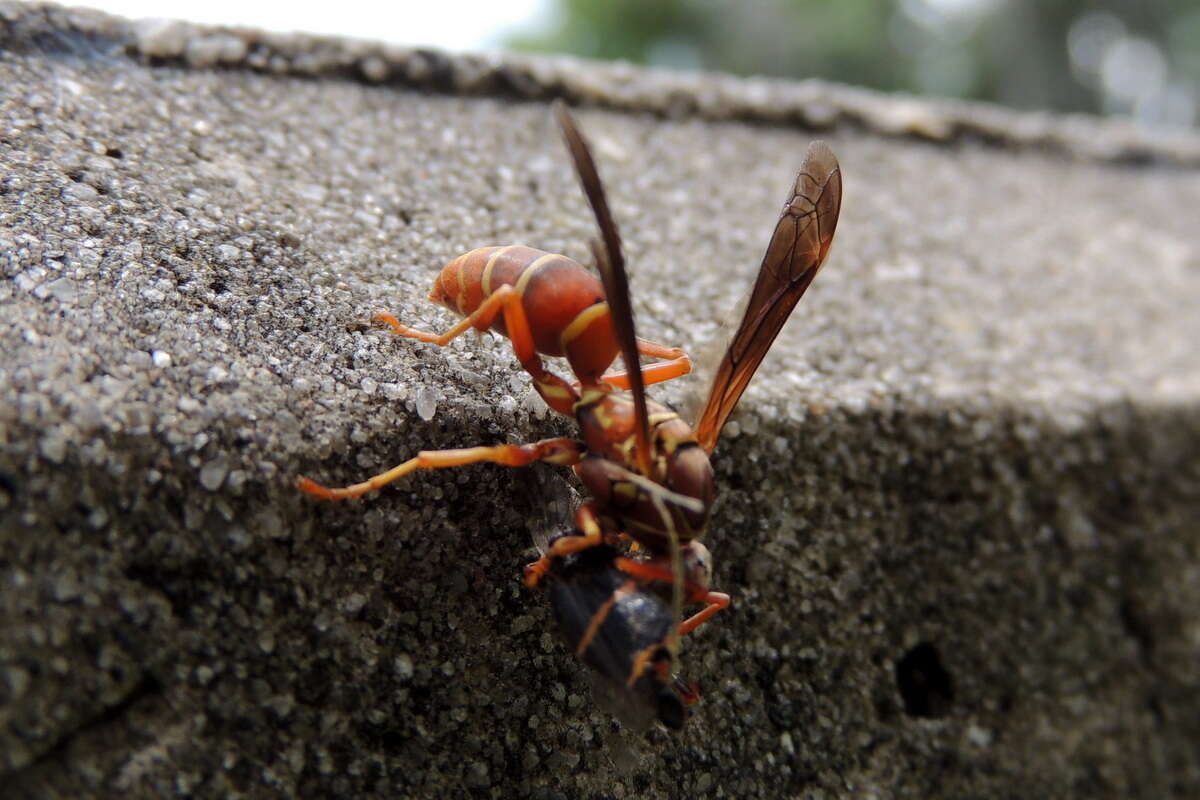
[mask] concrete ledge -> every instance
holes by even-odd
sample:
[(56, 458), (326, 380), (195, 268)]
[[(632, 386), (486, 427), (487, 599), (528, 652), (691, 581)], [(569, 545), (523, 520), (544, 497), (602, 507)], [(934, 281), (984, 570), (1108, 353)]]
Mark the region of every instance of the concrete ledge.
[[(1200, 792), (1200, 529), (1200, 366), (1197, 136), (1151, 137), (1115, 122), (1022, 115), (974, 105), (891, 99), (843, 87), (672, 75), (558, 60), (459, 58), (338, 41), (123, 22), (83, 11), (0, 4), (0, 512), (0, 764), (6, 785), (28, 796), (430, 795), (676, 797), (1190, 797)], [(720, 339), (719, 322), (749, 284), (793, 170), (816, 126), (843, 162), (846, 202), (832, 259), (779, 341), (715, 456), (722, 494), (709, 540), (734, 608), (690, 640), (684, 659), (707, 695), (683, 735), (623, 733), (592, 701), (583, 669), (556, 641), (543, 599), (517, 582), (543, 511), (512, 471), (485, 467), (425, 475), (351, 505), (315, 505), (291, 489), (296, 473), (349, 482), (425, 449), (556, 436), (574, 427), (541, 408), (503, 340), (464, 341), (444, 350), (398, 341), (367, 323), (377, 306), (430, 329), (449, 320), (422, 300), (435, 270), (458, 253), (485, 243), (522, 242), (584, 258), (592, 226), (543, 101), (562, 94), (580, 102), (627, 244), (642, 332), (702, 353)], [(700, 379), (665, 386), (657, 397), (686, 407)]]
[(942, 142), (964, 139), (1006, 146), (1048, 148), (1081, 157), (1112, 161), (1200, 164), (1200, 138), (1186, 131), (1144, 128), (1117, 118), (1100, 121), (1090, 116), (1019, 112), (995, 105), (883, 93), (815, 80), (793, 81), (759, 78), (738, 78), (717, 73), (647, 70), (620, 63), (584, 62), (568, 57), (523, 56), (519, 54), (448, 55), (437, 50), (300, 34), (277, 34), (235, 27), (212, 28), (164, 18), (131, 22), (89, 10), (6, 2), (0, 2), (0, 46), (19, 49), (31, 47), (44, 53), (137, 58), (150, 65), (169, 65), (200, 69), (241, 69), (279, 76), (336, 79), (470, 96), (539, 100), (558, 98), (615, 109), (716, 121), (737, 120), (819, 129), (858, 125), (880, 134)]

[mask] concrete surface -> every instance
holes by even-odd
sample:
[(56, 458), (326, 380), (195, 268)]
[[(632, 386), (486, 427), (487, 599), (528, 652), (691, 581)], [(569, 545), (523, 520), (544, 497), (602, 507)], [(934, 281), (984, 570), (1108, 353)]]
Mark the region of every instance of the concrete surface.
[[(843, 87), (666, 74), (559, 60), (460, 58), (348, 42), (211, 30), (4, 3), (0, 5), (0, 765), (5, 796), (776, 797), (1194, 797), (1200, 794), (1200, 365), (1194, 351), (1200, 336), (1200, 142), (1194, 134), (1149, 135), (1120, 123), (879, 96)], [(512, 471), (488, 466), (417, 476), (359, 502), (319, 505), (291, 488), (296, 474), (349, 483), (426, 448), (536, 439), (573, 430), (541, 407), (503, 340), (469, 337), (443, 350), (396, 339), (368, 322), (377, 307), (434, 330), (451, 321), (422, 299), (438, 267), (478, 244), (521, 242), (583, 258), (593, 230), (545, 102), (561, 94), (579, 102), (626, 239), (641, 332), (702, 354), (720, 339), (719, 322), (750, 281), (799, 157), (818, 126), (842, 161), (846, 198), (833, 255), (748, 394), (715, 458), (722, 493), (708, 540), (734, 607), (688, 640), (684, 660), (706, 694), (683, 734), (624, 732), (593, 702), (583, 668), (556, 640), (543, 598), (518, 583), (541, 509)], [(685, 407), (704, 384), (689, 377), (655, 395)]]

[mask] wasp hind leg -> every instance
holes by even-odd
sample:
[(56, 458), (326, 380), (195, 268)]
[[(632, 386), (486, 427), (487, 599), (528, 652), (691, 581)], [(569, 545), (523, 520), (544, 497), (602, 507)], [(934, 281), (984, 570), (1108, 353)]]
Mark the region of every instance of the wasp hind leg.
[(415, 470), (457, 467), (482, 462), (488, 462), (508, 466), (525, 466), (536, 461), (543, 461), (553, 465), (568, 466), (578, 463), (582, 456), (583, 444), (577, 440), (561, 437), (522, 445), (499, 445), (437, 451), (422, 451), (416, 457), (360, 483), (341, 488), (328, 488), (305, 477), (297, 478), (297, 487), (311, 495), (329, 500), (357, 497), (381, 487)]
[[(690, 357), (680, 348), (663, 345), (659, 343), (639, 338), (637, 340), (639, 355), (667, 360), (641, 367), (644, 384), (649, 385), (667, 381), (690, 373), (692, 368)], [(629, 390), (628, 370), (603, 375), (601, 380), (623, 390)]]
[[(524, 318), (520, 294), (510, 285), (503, 285), (486, 298), (473, 312), (466, 316), (443, 334), (436, 334), (411, 328), (402, 324), (394, 315), (385, 311), (379, 311), (373, 316), (373, 320), (383, 322), (393, 329), (395, 334), (445, 347), (451, 341), (473, 327), (482, 331), (488, 328), (498, 314), (504, 312), (507, 324), (510, 315), (509, 308), (514, 305)], [(523, 327), (528, 332), (527, 321)]]
[(489, 329), (498, 313), (503, 313), (506, 333), (511, 342), (518, 361), (534, 380), (535, 388), (550, 408), (566, 416), (574, 416), (574, 404), (580, 397), (569, 382), (547, 370), (538, 354), (520, 293), (512, 285), (503, 285), (486, 298), (477, 309), (443, 334), (433, 334), (403, 326), (392, 313), (377, 312), (373, 319), (386, 323), (398, 335), (443, 346), (473, 327), (481, 331)]

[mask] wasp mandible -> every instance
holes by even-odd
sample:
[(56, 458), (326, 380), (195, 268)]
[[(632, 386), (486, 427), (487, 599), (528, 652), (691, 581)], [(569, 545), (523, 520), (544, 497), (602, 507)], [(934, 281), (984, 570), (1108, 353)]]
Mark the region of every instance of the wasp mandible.
[[(462, 315), (463, 320), (442, 335), (413, 330), (385, 312), (375, 316), (398, 334), (443, 346), (472, 327), (504, 334), (549, 407), (578, 421), (582, 438), (559, 437), (521, 445), (508, 444), (418, 453), (416, 457), (359, 484), (331, 489), (302, 477), (297, 480), (302, 491), (327, 500), (357, 497), (418, 469), (456, 467), (482, 462), (521, 467), (537, 461), (572, 467), (592, 498), (575, 510), (575, 533), (553, 539), (539, 559), (525, 568), (525, 581), (532, 588), (563, 559), (603, 547), (579, 562), (590, 587), (620, 577), (606, 599), (598, 589), (585, 605), (592, 614), (583, 630), (568, 631), (582, 657), (614, 608), (621, 609), (618, 591), (671, 591), (675, 604), (701, 604), (705, 607), (657, 639), (628, 654), (626, 685), (646, 685), (646, 700), (660, 704), (659, 718), (669, 725), (676, 720), (676, 705), (665, 698), (668, 691), (692, 700), (671, 675), (677, 636), (694, 630), (729, 604), (729, 595), (709, 590), (711, 555), (699, 540), (706, 528), (715, 493), (710, 457), (725, 423), (789, 315), (818, 272), (830, 249), (839, 213), (842, 191), (840, 168), (832, 150), (822, 142), (811, 143), (768, 246), (744, 314), (721, 361), (694, 430), (673, 411), (646, 398), (645, 385), (689, 373), (690, 361), (683, 350), (637, 338), (621, 243), (591, 152), (569, 112), (559, 103), (555, 113), (602, 237), (592, 247), (600, 280), (572, 259), (522, 246), (486, 246), (452, 260), (436, 277), (429, 299)], [(544, 368), (540, 356), (565, 356), (578, 382), (574, 384)], [(627, 371), (606, 373), (619, 352)], [(663, 359), (641, 368), (639, 355)]]

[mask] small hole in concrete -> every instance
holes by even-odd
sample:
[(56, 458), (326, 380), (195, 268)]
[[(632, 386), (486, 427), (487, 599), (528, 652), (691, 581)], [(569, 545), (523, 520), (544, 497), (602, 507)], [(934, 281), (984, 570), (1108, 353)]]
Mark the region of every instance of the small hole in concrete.
[(924, 642), (914, 647), (900, 659), (896, 666), (896, 681), (907, 714), (916, 717), (934, 718), (947, 715), (954, 698), (953, 679), (942, 664), (939, 653), (934, 645)]

